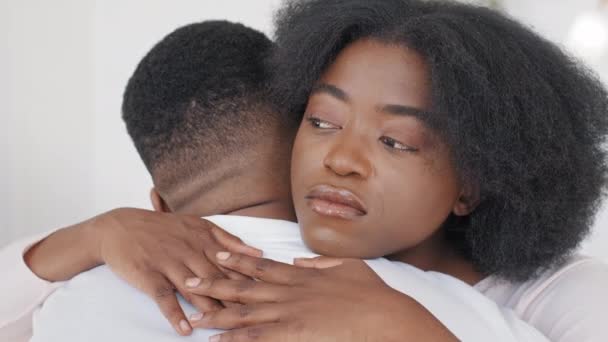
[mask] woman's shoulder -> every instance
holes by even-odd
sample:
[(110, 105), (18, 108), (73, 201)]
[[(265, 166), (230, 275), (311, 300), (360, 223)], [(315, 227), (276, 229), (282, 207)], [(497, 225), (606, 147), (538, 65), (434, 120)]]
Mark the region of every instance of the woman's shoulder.
[(538, 276), (524, 283), (512, 283), (511, 286), (526, 288), (528, 292), (532, 291), (532, 294), (539, 296), (544, 293), (548, 293), (558, 291), (562, 294), (566, 294), (561, 291), (569, 291), (582, 289), (589, 290), (597, 287), (596, 284), (608, 284), (608, 263), (598, 258), (578, 254), (571, 256), (562, 263), (552, 268), (545, 270)]
[(575, 288), (582, 287), (589, 289), (590, 283), (601, 283), (606, 284), (608, 281), (608, 262), (598, 258), (582, 255), (574, 255), (558, 266), (543, 272), (538, 278), (543, 286), (554, 286), (558, 289), (566, 289), (574, 286)]
[(541, 273), (532, 279), (525, 282), (513, 282), (504, 280), (491, 276), (483, 280), (474, 287), (480, 291), (490, 297), (501, 305), (510, 307), (517, 312), (524, 312), (531, 304), (536, 303), (546, 297), (556, 295), (562, 296), (570, 293), (574, 295), (580, 300), (582, 296), (589, 299), (595, 294), (593, 290), (603, 290), (608, 288), (608, 263), (598, 258), (581, 255), (575, 255), (568, 258), (562, 263)]
[(515, 311), (519, 317), (533, 325), (553, 341), (608, 341), (607, 333), (603, 326), (603, 313), (608, 307), (608, 297), (605, 292), (608, 287), (608, 264), (601, 259), (580, 255), (574, 255), (561, 264), (543, 272), (538, 276), (526, 282), (511, 282), (500, 280), (490, 277), (477, 284), (476, 288), (502, 306), (507, 307)]

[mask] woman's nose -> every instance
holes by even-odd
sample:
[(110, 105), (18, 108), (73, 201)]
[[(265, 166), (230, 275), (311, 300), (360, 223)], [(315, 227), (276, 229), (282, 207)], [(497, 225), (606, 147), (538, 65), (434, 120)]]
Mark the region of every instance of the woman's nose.
[(335, 140), (324, 159), (324, 166), (339, 176), (354, 176), (363, 178), (367, 178), (371, 175), (372, 169), (369, 153), (369, 146), (365, 146), (364, 138), (352, 135), (354, 134), (344, 134), (342, 137)]

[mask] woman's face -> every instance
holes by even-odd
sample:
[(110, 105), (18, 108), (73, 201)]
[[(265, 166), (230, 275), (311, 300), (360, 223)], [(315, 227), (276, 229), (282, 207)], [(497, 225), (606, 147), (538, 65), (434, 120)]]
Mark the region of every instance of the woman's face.
[(467, 214), (456, 173), (451, 163), (448, 149), (419, 119), (430, 106), (430, 85), (428, 69), (422, 57), (417, 53), (399, 46), (386, 44), (373, 40), (360, 40), (346, 47), (322, 76), (311, 93), (304, 117), (295, 140), (292, 158), (292, 188), (295, 208), (305, 242), (315, 252), (331, 256), (372, 258), (403, 252), (419, 251), (426, 254), (433, 248), (434, 234), (452, 212), (458, 215)]

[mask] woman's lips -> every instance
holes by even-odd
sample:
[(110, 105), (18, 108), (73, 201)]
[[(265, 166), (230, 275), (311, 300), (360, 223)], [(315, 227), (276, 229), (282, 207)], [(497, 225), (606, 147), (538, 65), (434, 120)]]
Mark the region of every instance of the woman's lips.
[(320, 185), (314, 187), (306, 197), (308, 206), (315, 212), (321, 215), (346, 219), (352, 219), (366, 215), (367, 211), (361, 201), (351, 192), (345, 189), (342, 189), (327, 185)]

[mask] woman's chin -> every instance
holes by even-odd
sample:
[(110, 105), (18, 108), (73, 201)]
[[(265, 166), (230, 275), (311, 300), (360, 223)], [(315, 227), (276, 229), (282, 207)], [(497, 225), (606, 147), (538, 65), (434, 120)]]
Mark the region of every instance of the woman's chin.
[(302, 237), (305, 243), (310, 250), (317, 254), (331, 257), (342, 258), (350, 258), (367, 259), (380, 257), (384, 254), (378, 253), (374, 253), (370, 248), (369, 242), (363, 241), (364, 239), (356, 237), (350, 234), (346, 234), (343, 230), (335, 227), (327, 226), (303, 226), (301, 222), (301, 227)]

